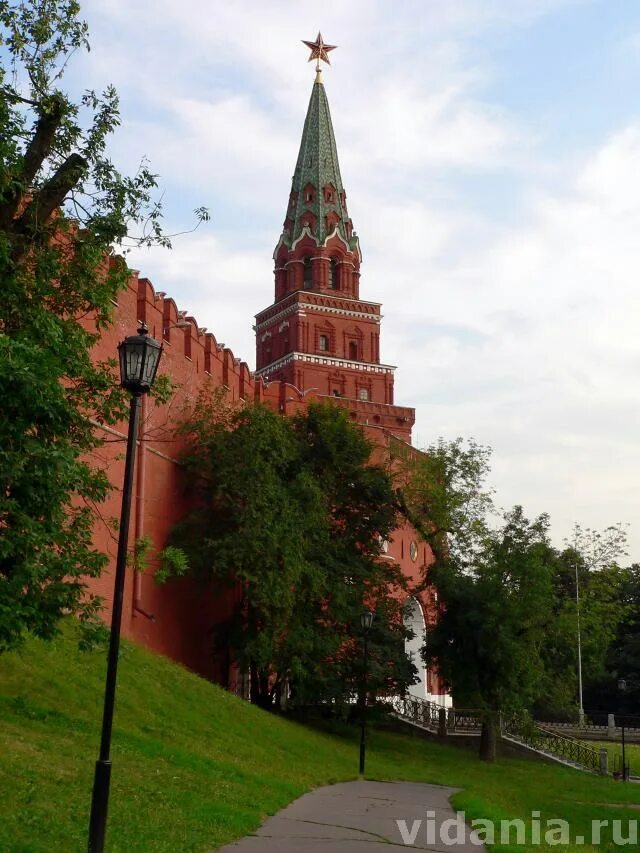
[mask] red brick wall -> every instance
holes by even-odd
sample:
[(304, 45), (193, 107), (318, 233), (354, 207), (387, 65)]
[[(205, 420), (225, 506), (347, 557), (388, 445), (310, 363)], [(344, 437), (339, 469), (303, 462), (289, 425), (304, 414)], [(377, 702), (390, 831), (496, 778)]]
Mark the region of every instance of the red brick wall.
[[(125, 635), (207, 677), (228, 683), (226, 663), (212, 654), (211, 626), (228, 614), (235, 592), (202, 586), (190, 578), (158, 586), (152, 578), (156, 563), (154, 555), (165, 546), (173, 524), (190, 508), (179, 458), (183, 446), (175, 427), (206, 386), (226, 388), (229, 401), (258, 400), (289, 416), (306, 407), (309, 400), (321, 396), (315, 392), (306, 393), (285, 382), (264, 383), (254, 378), (247, 365), (216, 340), (215, 335), (198, 327), (196, 320), (180, 313), (174, 301), (161, 292), (156, 292), (149, 280), (134, 275), (118, 300), (113, 327), (103, 333), (95, 348), (95, 359), (115, 358), (119, 341), (136, 331), (137, 322), (144, 319), (152, 336), (165, 342), (159, 373), (168, 374), (179, 387), (168, 405), (156, 405), (152, 399), (145, 398), (136, 465), (129, 546), (144, 535), (153, 541), (147, 570), (139, 575), (127, 569), (122, 630)], [(119, 518), (127, 425), (123, 423), (112, 429), (97, 427), (107, 441), (95, 454), (95, 461), (107, 472), (115, 488), (109, 500), (100, 508), (101, 516), (95, 527), (95, 545), (109, 555), (109, 565), (100, 578), (90, 582), (91, 590), (105, 598), (104, 619), (110, 618), (117, 539), (109, 520)], [(371, 417), (369, 434), (382, 450), (390, 440), (386, 428), (409, 442), (414, 410), (338, 399), (337, 404), (348, 406), (362, 423)], [(408, 526), (395, 533), (388, 552), (399, 562), (408, 576), (418, 579), (419, 569), (430, 561), (425, 545), (420, 545), (419, 559), (412, 561), (408, 550), (410, 538), (418, 539)], [(375, 422), (379, 410), (396, 423)], [(428, 613), (434, 611), (430, 602), (422, 601)], [(188, 322), (188, 328), (175, 328), (177, 322)]]

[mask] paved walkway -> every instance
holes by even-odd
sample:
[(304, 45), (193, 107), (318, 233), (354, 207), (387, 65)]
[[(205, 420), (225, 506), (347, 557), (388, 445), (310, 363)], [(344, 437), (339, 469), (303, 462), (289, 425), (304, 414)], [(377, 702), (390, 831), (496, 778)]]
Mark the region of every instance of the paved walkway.
[(472, 831), (459, 820), (447, 800), (457, 789), (420, 783), (356, 781), (320, 788), (305, 795), (265, 822), (255, 834), (223, 848), (224, 853), (379, 853), (391, 853), (395, 850), (478, 851), (487, 849), (480, 843), (471, 843)]

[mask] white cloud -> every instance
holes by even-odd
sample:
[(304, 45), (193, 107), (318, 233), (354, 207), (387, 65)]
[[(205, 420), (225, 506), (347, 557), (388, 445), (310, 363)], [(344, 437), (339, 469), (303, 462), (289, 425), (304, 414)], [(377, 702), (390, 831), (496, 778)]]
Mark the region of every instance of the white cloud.
[[(439, 272), (451, 273), (447, 260), (426, 270), (434, 300), (412, 301), (412, 312), (403, 317), (409, 332), (397, 330), (396, 346), (405, 339), (415, 342), (397, 356), (403, 366), (400, 383), (406, 397), (420, 387), (419, 429), (424, 441), (426, 424), (446, 434), (472, 434), (496, 448), (495, 477), (503, 503), (522, 502), (533, 511), (550, 511), (559, 531), (567, 531), (575, 518), (598, 527), (618, 520), (633, 521), (640, 512), (640, 499), (634, 474), (640, 467), (640, 448), (636, 439), (640, 420), (640, 400), (636, 391), (640, 354), (637, 331), (640, 320), (640, 293), (636, 283), (640, 262), (640, 194), (636, 190), (640, 153), (640, 126), (634, 125), (614, 135), (589, 158), (570, 185), (553, 195), (532, 196), (528, 227), (509, 228), (484, 251), (465, 259), (466, 271), (460, 282), (448, 276), (448, 289), (439, 287)], [(455, 317), (460, 329), (427, 330), (422, 342), (418, 337), (421, 323), (444, 322)], [(474, 340), (463, 324), (488, 336)], [(633, 538), (636, 557), (638, 549), (637, 530)]]
[[(640, 264), (640, 123), (611, 129), (607, 140), (582, 140), (580, 149), (558, 163), (498, 100), (482, 96), (486, 83), (505, 71), (492, 64), (492, 40), (579, 0), (469, 0), (393, 3), (382, 0), (331, 0), (322, 6), (322, 34), (341, 46), (325, 75), (351, 213), (363, 245), (362, 296), (384, 302), (383, 360), (398, 364), (396, 401), (417, 405), (416, 439), (424, 445), (438, 436), (471, 435), (495, 447), (494, 478), (502, 504), (523, 503), (530, 512), (550, 511), (559, 539), (575, 519), (599, 527), (617, 520), (634, 520), (640, 508), (635, 485), (640, 458), (637, 441), (640, 296), (635, 281)], [(177, 240), (172, 254), (140, 254), (135, 265), (250, 364), (253, 360), (252, 316), (271, 302), (273, 291), (271, 252), (280, 230), (312, 78), (300, 39), (314, 37), (319, 25), (316, 7), (285, 2), (245, 3), (95, 0), (87, 8), (95, 46), (85, 73), (91, 86), (113, 79), (136, 113), (127, 113), (115, 149), (122, 160), (144, 152), (171, 187), (174, 203), (196, 195), (198, 204), (214, 199), (210, 229)], [(472, 207), (470, 179), (482, 176), (487, 204)], [(513, 215), (501, 215), (502, 196), (491, 198), (494, 175)], [(633, 556), (640, 558), (640, 537), (636, 531)]]
[(234, 355), (254, 365), (255, 342), (252, 330), (253, 316), (270, 302), (273, 294), (271, 269), (273, 265), (268, 256), (270, 252), (257, 249), (236, 251), (229, 249), (221, 239), (201, 232), (177, 239), (171, 252), (145, 251), (134, 253), (128, 262), (141, 270), (141, 274), (150, 279), (156, 289), (165, 291), (176, 300), (179, 309), (188, 311), (199, 324), (215, 334), (218, 341), (223, 342), (234, 351)]

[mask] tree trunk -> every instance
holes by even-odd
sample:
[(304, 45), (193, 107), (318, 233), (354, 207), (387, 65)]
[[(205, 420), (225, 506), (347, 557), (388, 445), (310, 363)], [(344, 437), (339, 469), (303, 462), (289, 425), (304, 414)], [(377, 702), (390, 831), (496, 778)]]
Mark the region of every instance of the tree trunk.
[(272, 698), (269, 686), (269, 681), (268, 674), (258, 666), (255, 662), (250, 662), (250, 699), (251, 703), (263, 709), (269, 710), (272, 705)]
[(258, 668), (255, 662), (251, 661), (249, 669), (250, 679), (250, 701), (252, 704), (259, 705), (260, 699), (260, 682)]
[(494, 762), (496, 759), (496, 750), (497, 730), (495, 717), (491, 712), (483, 717), (481, 731), (479, 756), (481, 760), (488, 762)]

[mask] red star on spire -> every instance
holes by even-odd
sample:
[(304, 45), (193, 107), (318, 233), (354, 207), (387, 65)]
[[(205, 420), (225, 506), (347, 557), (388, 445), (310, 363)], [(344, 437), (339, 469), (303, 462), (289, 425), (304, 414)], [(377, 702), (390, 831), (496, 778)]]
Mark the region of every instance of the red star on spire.
[(317, 60), (316, 69), (320, 71), (320, 59), (330, 65), (330, 61), (328, 55), (329, 51), (333, 50), (338, 46), (325, 44), (322, 37), (321, 33), (319, 32), (315, 42), (303, 40), (303, 43), (311, 49), (311, 54), (308, 61)]

